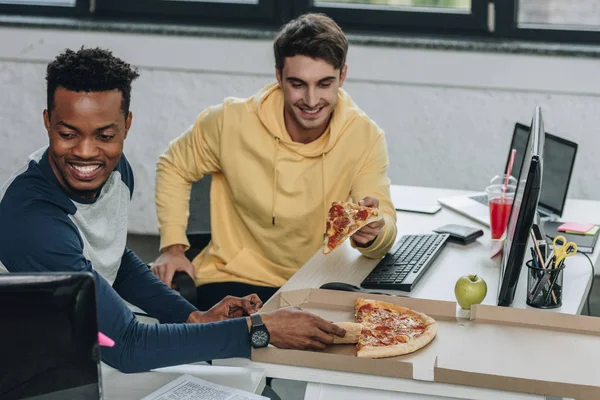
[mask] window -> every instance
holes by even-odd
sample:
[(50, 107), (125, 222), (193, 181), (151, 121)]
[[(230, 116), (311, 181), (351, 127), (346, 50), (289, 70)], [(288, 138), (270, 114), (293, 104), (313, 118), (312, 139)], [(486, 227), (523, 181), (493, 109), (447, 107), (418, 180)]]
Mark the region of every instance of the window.
[(589, 27), (596, 28), (600, 27), (600, 3), (596, 0), (579, 0), (575, 2), (569, 2), (562, 0), (520, 0), (518, 11), (518, 24), (522, 25), (527, 24), (539, 24), (568, 26), (581, 27)]
[(96, 0), (96, 15), (111, 19), (121, 19), (132, 20), (180, 22), (223, 26), (223, 24), (246, 25), (267, 24), (274, 20), (275, 4), (279, 0), (140, 0)]
[(41, 5), (62, 6), (66, 6), (71, 7), (75, 6), (76, 0), (0, 0), (0, 4), (8, 4), (31, 5)]
[(0, 0), (0, 14), (39, 15), (82, 17), (88, 20), (100, 20), (126, 22), (162, 22), (166, 23), (228, 27), (245, 27), (275, 30), (294, 17), (307, 12), (323, 12), (335, 19), (347, 33), (420, 34), (436, 36), (461, 35), (471, 37), (536, 40), (551, 42), (600, 43), (600, 0), (384, 0)]
[(504, 4), (496, 0), (497, 25), (499, 34), (504, 36), (527, 39), (560, 42), (600, 43), (600, 3), (596, 0), (579, 0), (575, 1), (553, 0), (509, 0)]
[(487, 31), (487, 0), (314, 0), (299, 1), (298, 14), (305, 12), (324, 12), (333, 18), (345, 29), (357, 30), (398, 31), (433, 33), (460, 33), (477, 32), (482, 33)]
[(89, 11), (90, 0), (0, 0), (0, 15), (4, 13), (25, 14), (58, 15), (56, 16), (73, 16), (82, 15)]

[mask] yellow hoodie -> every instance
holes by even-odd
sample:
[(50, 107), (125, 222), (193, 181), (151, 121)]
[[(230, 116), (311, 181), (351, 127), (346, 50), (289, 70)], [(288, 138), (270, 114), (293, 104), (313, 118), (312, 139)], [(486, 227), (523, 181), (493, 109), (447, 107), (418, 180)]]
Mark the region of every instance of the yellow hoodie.
[(322, 246), (328, 209), (333, 201), (351, 200), (357, 202), (367, 196), (377, 197), (386, 223), (381, 233), (369, 248), (357, 248), (365, 257), (381, 258), (394, 243), (396, 235), (396, 214), (390, 198), (387, 150), (383, 131), (356, 106), (345, 91), (339, 90), (338, 101), (328, 128), (322, 136), (308, 144), (293, 142), (285, 129), (283, 94), (276, 83), (264, 88), (256, 95), (246, 99), (228, 98), (222, 104), (208, 108), (200, 114), (195, 124), (172, 142), (157, 163), (156, 204), (162, 248), (175, 244), (189, 245), (186, 235), (191, 185), (205, 174), (213, 174), (210, 197), (212, 241), (193, 261), (197, 285), (219, 282), (241, 282), (255, 285), (280, 287)]

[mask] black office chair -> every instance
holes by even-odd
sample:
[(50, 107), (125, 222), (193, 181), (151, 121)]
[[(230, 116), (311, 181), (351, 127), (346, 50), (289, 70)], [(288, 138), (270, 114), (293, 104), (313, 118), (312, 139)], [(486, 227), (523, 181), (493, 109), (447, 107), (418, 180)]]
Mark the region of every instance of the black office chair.
[[(212, 176), (208, 174), (198, 181), (192, 184), (190, 200), (190, 209), (188, 221), (187, 236), (191, 248), (186, 252), (186, 257), (191, 261), (208, 245), (211, 239), (210, 218), (210, 187), (212, 180)], [(193, 305), (197, 306), (197, 294), (194, 280), (186, 272), (178, 272), (174, 274), (173, 282), (180, 294)]]
[[(211, 239), (210, 210), (210, 187), (212, 180), (212, 175), (206, 175), (199, 181), (195, 182), (192, 186), (190, 201), (190, 209), (188, 221), (187, 236), (191, 248), (186, 252), (186, 257), (191, 261), (208, 245)], [(192, 304), (197, 306), (197, 294), (194, 280), (186, 272), (176, 272), (173, 278), (173, 282), (182, 296)], [(274, 400), (281, 400), (277, 393), (271, 388), (272, 378), (267, 378), (267, 385), (262, 395)]]

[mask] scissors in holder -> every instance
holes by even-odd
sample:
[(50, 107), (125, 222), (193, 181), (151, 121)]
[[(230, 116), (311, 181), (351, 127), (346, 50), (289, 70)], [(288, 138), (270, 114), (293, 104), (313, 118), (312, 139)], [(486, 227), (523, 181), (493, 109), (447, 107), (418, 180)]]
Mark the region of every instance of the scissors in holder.
[(567, 240), (564, 236), (560, 235), (555, 237), (553, 241), (554, 251), (555, 257), (554, 268), (558, 268), (563, 261), (568, 257), (572, 256), (576, 254), (578, 250), (576, 243), (572, 242), (567, 242)]

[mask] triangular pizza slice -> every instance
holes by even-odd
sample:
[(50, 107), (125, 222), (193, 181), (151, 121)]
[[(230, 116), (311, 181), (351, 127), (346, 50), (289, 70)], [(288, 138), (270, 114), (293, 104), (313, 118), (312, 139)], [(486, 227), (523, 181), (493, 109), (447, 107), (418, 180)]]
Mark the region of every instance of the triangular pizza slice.
[(362, 358), (381, 358), (398, 356), (414, 352), (428, 345), (436, 336), (438, 330), (437, 321), (423, 313), (405, 307), (381, 301), (358, 298), (355, 301), (355, 314), (356, 322), (341, 322), (335, 323), (346, 330), (346, 336), (342, 338), (334, 336), (334, 344), (356, 343), (357, 357)]
[(350, 202), (333, 202), (328, 214), (326, 229), (324, 240), (323, 254), (327, 254), (338, 247), (349, 237), (365, 226), (372, 222), (376, 221), (382, 218), (377, 208), (358, 205)]

